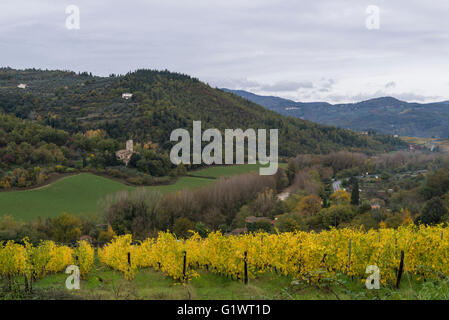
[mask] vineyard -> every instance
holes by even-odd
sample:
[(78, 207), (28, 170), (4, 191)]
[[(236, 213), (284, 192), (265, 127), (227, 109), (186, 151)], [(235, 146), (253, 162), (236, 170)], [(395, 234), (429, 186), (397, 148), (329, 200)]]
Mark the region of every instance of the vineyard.
[(55, 273), (64, 271), (67, 266), (75, 264), (80, 268), (80, 276), (85, 278), (93, 265), (95, 250), (85, 241), (80, 241), (75, 249), (65, 246), (56, 244), (52, 241), (42, 241), (39, 245), (34, 246), (24, 239), (24, 244), (19, 244), (9, 241), (0, 245), (0, 273), (1, 277), (8, 280), (8, 286), (11, 286), (12, 277), (23, 276), (25, 280), (25, 286), (27, 290), (32, 288), (32, 283), (50, 273)]
[[(112, 242), (97, 250), (99, 262), (123, 273), (124, 277), (129, 280), (133, 279), (137, 271), (144, 268), (152, 268), (162, 272), (178, 282), (184, 282), (199, 276), (198, 269), (229, 277), (237, 281), (257, 278), (261, 274), (272, 272), (313, 283), (343, 275), (364, 279), (368, 276), (365, 272), (368, 265), (376, 265), (380, 270), (380, 279), (383, 285), (394, 285), (403, 253), (403, 271), (417, 279), (435, 279), (449, 275), (449, 229), (438, 226), (405, 226), (398, 229), (385, 229), (365, 231), (361, 229), (335, 229), (319, 233), (309, 232), (282, 233), (278, 234), (256, 233), (238, 236), (226, 236), (218, 232), (212, 233), (206, 238), (202, 238), (195, 234), (187, 240), (179, 240), (171, 233), (161, 232), (157, 239), (149, 239), (134, 244), (131, 235), (118, 236)], [(95, 260), (95, 249), (85, 241), (78, 242), (74, 249), (45, 240), (35, 247), (25, 239), (22, 245), (11, 241), (0, 246), (0, 274), (4, 280), (20, 276), (24, 277), (27, 288), (34, 281), (52, 273), (63, 272), (68, 265), (74, 264), (80, 267), (81, 278), (87, 278)]]

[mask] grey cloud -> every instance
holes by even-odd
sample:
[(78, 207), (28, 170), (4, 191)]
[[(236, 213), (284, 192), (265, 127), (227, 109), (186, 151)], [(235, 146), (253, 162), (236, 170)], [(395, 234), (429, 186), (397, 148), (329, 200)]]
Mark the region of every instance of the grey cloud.
[(254, 90), (260, 87), (260, 83), (243, 78), (238, 79), (220, 79), (218, 80), (213, 78), (211, 79), (206, 80), (207, 82), (218, 87), (222, 87), (232, 89)]
[[(374, 95), (365, 92), (374, 92), (379, 88), (388, 89), (389, 94), (418, 99), (441, 96), (449, 100), (449, 93), (443, 80), (438, 90), (429, 80), (443, 79), (449, 72), (447, 57), (449, 53), (449, 0), (434, 0), (431, 5), (421, 0), (375, 1), (381, 10), (381, 30), (367, 30), (365, 26), (366, 7), (374, 1), (322, 0), (318, 1), (298, 0), (227, 0), (127, 0), (78, 0), (66, 3), (58, 0), (0, 0), (0, 35), (1, 65), (19, 68), (29, 67), (83, 71), (88, 70), (96, 74), (123, 73), (140, 68), (167, 69), (192, 75), (208, 82), (213, 86), (252, 90), (257, 92), (278, 93), (282, 96), (296, 96), (295, 100), (307, 99), (322, 100), (338, 97), (345, 99)], [(81, 29), (74, 31), (65, 30), (65, 6), (71, 3), (78, 5), (81, 12)], [(364, 87), (367, 76), (380, 79), (370, 91)], [(398, 77), (402, 75), (416, 81), (408, 85)], [(384, 86), (387, 81), (401, 85), (400, 89), (394, 85)], [(403, 92), (418, 92), (422, 95), (408, 95)]]
[(398, 93), (394, 95), (396, 98), (402, 100), (412, 102), (425, 102), (431, 100), (440, 100), (444, 97), (438, 95), (430, 96), (422, 95), (411, 92), (405, 92), (401, 93)]
[(322, 88), (329, 89), (331, 89), (336, 82), (334, 79), (330, 78), (331, 79), (323, 79), (321, 84)]
[(385, 88), (394, 88), (396, 87), (396, 83), (393, 81), (389, 82), (385, 85)]
[(234, 79), (216, 80), (212, 79), (207, 82), (218, 82), (220, 87), (224, 87), (234, 89), (239, 89), (256, 91), (263, 92), (292, 92), (296, 91), (300, 89), (310, 89), (314, 88), (314, 84), (309, 81), (298, 82), (292, 81), (283, 81), (277, 82), (273, 84), (268, 84), (250, 80), (246, 79)]
[(358, 102), (381, 97), (392, 96), (397, 99), (409, 102), (424, 102), (430, 100), (438, 100), (443, 98), (440, 96), (429, 96), (417, 94), (413, 92), (404, 92), (392, 94), (386, 92), (382, 90), (380, 90), (372, 94), (368, 93), (362, 93), (355, 95), (329, 94), (325, 97), (326, 101), (332, 101), (336, 103), (353, 102)]
[(271, 85), (263, 84), (258, 88), (262, 91), (274, 92), (291, 91), (295, 91), (299, 89), (305, 88), (306, 89), (310, 89), (314, 87), (313, 83), (309, 81), (302, 82), (286, 81), (282, 81)]

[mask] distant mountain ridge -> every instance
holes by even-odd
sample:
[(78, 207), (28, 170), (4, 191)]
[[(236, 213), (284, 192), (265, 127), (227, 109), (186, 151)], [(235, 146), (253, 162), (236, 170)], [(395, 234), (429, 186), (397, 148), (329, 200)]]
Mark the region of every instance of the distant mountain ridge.
[(422, 104), (418, 103), (401, 101), (393, 97), (380, 97), (356, 103), (338, 104), (332, 104), (325, 102), (317, 102), (305, 103), (272, 96), (263, 96), (240, 90), (221, 89), (227, 92), (231, 92), (283, 115), (292, 116), (322, 124), (333, 125), (358, 131), (374, 130), (384, 134), (421, 137), (434, 137), (447, 138), (449, 134), (449, 101)]

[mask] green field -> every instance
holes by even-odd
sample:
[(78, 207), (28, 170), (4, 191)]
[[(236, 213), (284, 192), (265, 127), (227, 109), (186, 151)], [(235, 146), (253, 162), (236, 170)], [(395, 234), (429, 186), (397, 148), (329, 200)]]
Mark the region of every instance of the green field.
[[(0, 192), (0, 216), (7, 214), (11, 215), (17, 219), (25, 221), (31, 221), (39, 217), (53, 217), (59, 215), (64, 212), (75, 214), (90, 214), (98, 212), (98, 201), (107, 195), (122, 190), (131, 190), (135, 188), (110, 179), (88, 173), (84, 173), (64, 178), (49, 185), (37, 189), (21, 191), (5, 192)], [(259, 165), (247, 165), (241, 165), (216, 167), (212, 167), (205, 169), (191, 172), (194, 176), (215, 177), (231, 176), (257, 170)], [(202, 187), (215, 181), (209, 178), (191, 177), (187, 176), (179, 179), (176, 183), (168, 185), (145, 187), (150, 190), (157, 190), (163, 193), (171, 192), (188, 188)]]
[[(20, 290), (17, 286), (13, 292), (4, 292), (0, 290), (0, 299), (33, 299), (56, 300), (68, 299), (123, 300), (230, 300), (238, 299), (249, 300), (375, 300), (429, 300), (440, 299), (447, 300), (449, 296), (449, 284), (447, 278), (436, 281), (418, 281), (405, 274), (399, 289), (389, 286), (382, 285), (379, 290), (366, 290), (363, 279), (351, 279), (347, 277), (340, 277), (338, 281), (329, 282), (325, 281), (319, 284), (311, 284), (301, 281), (293, 281), (292, 277), (279, 275), (272, 273), (261, 274), (255, 279), (250, 279), (247, 286), (240, 281), (234, 280), (227, 277), (200, 270), (198, 272), (200, 277), (191, 279), (187, 284), (177, 283), (162, 273), (149, 268), (138, 271), (133, 281), (125, 280), (123, 274), (98, 263), (97, 261), (88, 276), (88, 280), (81, 280), (80, 290), (70, 291), (66, 289), (65, 284), (68, 275), (64, 273), (50, 274), (39, 280), (33, 284), (33, 294), (26, 294), (23, 290), (23, 277), (16, 277)], [(6, 280), (0, 280), (0, 288), (5, 287)]]
[(34, 284), (34, 298), (41, 296), (43, 292), (51, 293), (60, 293), (55, 296), (42, 298), (47, 299), (120, 299), (149, 299), (153, 300), (164, 299), (270, 299), (278, 297), (284, 287), (288, 287), (291, 282), (290, 278), (271, 274), (263, 275), (257, 279), (251, 280), (250, 284), (246, 286), (240, 281), (232, 280), (227, 277), (200, 271), (200, 277), (192, 279), (189, 284), (185, 285), (177, 283), (162, 273), (149, 268), (137, 272), (134, 281), (125, 280), (122, 273), (103, 267), (91, 271), (87, 280), (81, 281), (81, 290), (68, 291), (65, 287), (65, 282), (67, 275), (63, 273), (49, 275)]

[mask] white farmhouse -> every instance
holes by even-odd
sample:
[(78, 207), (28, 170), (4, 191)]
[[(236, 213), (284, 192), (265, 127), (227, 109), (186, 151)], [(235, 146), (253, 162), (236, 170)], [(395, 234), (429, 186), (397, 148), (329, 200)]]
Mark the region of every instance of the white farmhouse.
[(133, 94), (131, 93), (123, 93), (122, 96), (123, 99), (128, 100), (128, 99), (132, 98)]
[(17, 87), (21, 89), (25, 89), (27, 86), (26, 84), (22, 83), (20, 83)]

